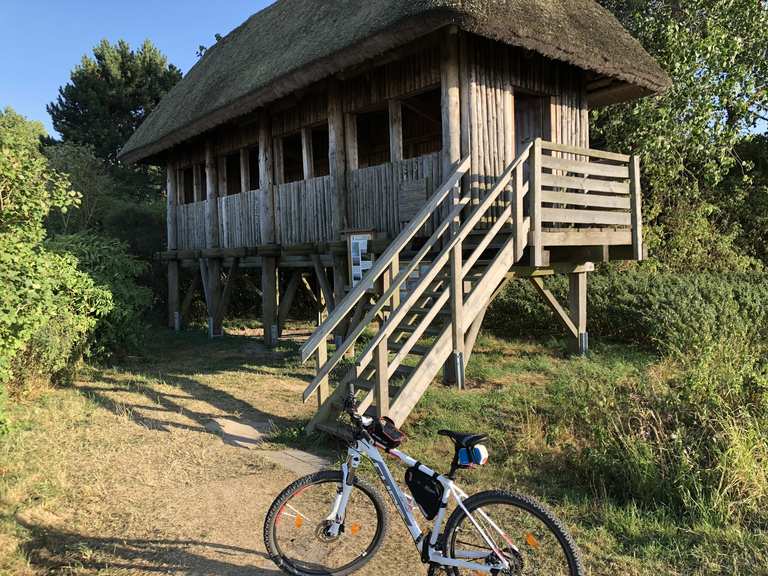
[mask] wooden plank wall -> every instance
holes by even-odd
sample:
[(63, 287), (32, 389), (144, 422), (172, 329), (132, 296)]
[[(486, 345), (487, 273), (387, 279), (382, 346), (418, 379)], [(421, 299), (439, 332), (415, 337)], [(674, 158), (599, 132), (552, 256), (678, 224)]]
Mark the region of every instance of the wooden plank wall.
[(350, 225), (354, 228), (375, 230), (393, 237), (398, 234), (403, 226), (398, 213), (398, 192), (403, 183), (426, 180), (426, 198), (432, 195), (442, 181), (441, 153), (434, 153), (426, 156), (356, 170), (348, 173)]
[(218, 198), (219, 206), (219, 224), (220, 244), (222, 248), (255, 247), (262, 243), (259, 217), (262, 192), (258, 190)]
[(385, 104), (387, 100), (417, 93), (440, 84), (440, 51), (439, 44), (432, 44), (403, 58), (372, 69), (351, 78), (345, 82), (345, 112), (353, 112)]
[[(469, 34), (463, 34), (461, 42), (462, 80), (470, 84), (465, 92), (470, 97), (468, 105), (472, 164), (469, 185), (474, 203), (478, 203), (503, 171), (515, 158), (520, 148), (529, 139), (540, 137), (562, 144), (589, 147), (589, 133), (585, 78), (584, 72), (564, 63), (555, 62), (535, 53)], [(490, 217), (481, 225), (490, 226), (502, 209), (500, 204), (489, 210)], [(517, 134), (518, 127), (524, 134)]]
[(323, 242), (335, 240), (339, 224), (335, 212), (335, 199), (333, 182), (330, 176), (325, 176), (276, 186), (277, 233), (279, 242), (284, 245), (292, 245), (313, 242)]
[(177, 213), (177, 246), (180, 250), (203, 249), (206, 247), (205, 229), (205, 217), (207, 200), (188, 204), (177, 205), (176, 209)]

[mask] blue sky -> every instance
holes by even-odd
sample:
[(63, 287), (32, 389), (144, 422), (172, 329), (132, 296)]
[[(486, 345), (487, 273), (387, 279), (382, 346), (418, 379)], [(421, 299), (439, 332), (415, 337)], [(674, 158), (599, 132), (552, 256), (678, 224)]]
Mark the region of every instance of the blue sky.
[(99, 41), (105, 38), (113, 42), (123, 38), (136, 48), (147, 38), (154, 42), (170, 61), (186, 73), (196, 60), (196, 52), (199, 45), (213, 45), (215, 33), (226, 34), (252, 14), (270, 4), (271, 0), (134, 0), (129, 2), (113, 0), (0, 0), (0, 108), (11, 107), (28, 118), (43, 122), (49, 132), (53, 131), (45, 106), (56, 98), (58, 88), (69, 80), (70, 72)]

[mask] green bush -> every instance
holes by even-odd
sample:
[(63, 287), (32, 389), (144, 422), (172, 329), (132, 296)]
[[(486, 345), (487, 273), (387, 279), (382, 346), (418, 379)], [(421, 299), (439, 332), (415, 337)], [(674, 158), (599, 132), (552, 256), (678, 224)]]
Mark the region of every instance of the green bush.
[(141, 343), (146, 329), (144, 316), (153, 301), (150, 289), (137, 284), (137, 278), (142, 275), (147, 267), (145, 263), (130, 255), (126, 244), (118, 240), (85, 233), (70, 235), (57, 237), (47, 243), (48, 247), (56, 253), (73, 256), (77, 261), (79, 269), (88, 274), (95, 282), (112, 295), (114, 305), (109, 313), (99, 319), (92, 338), (93, 342), (89, 351), (93, 357), (103, 359), (137, 348)]
[[(649, 267), (637, 266), (621, 272), (611, 268), (590, 275), (588, 284), (589, 330), (595, 339), (611, 339), (640, 345), (664, 354), (688, 352), (692, 353), (716, 340), (725, 325), (752, 325), (764, 337), (768, 336), (768, 278), (765, 273), (755, 271), (728, 275), (658, 272)], [(501, 336), (521, 336), (555, 330), (562, 331), (544, 302), (528, 283), (517, 281), (511, 283), (493, 304), (488, 317), (487, 327)], [(562, 302), (567, 302), (567, 281), (563, 276), (546, 280), (547, 285)]]
[[(69, 372), (87, 346), (89, 336), (97, 320), (112, 309), (112, 300), (109, 292), (97, 287), (88, 275), (77, 270), (75, 259), (70, 256), (54, 254), (46, 250), (43, 244), (45, 233), (43, 222), (54, 207), (64, 213), (79, 202), (79, 195), (73, 191), (67, 178), (51, 168), (40, 150), (40, 137), (44, 132), (41, 125), (29, 122), (9, 109), (0, 113), (0, 390), (0, 400), (6, 396), (8, 383), (18, 387), (33, 378), (62, 378)], [(3, 414), (0, 405), (0, 429)]]

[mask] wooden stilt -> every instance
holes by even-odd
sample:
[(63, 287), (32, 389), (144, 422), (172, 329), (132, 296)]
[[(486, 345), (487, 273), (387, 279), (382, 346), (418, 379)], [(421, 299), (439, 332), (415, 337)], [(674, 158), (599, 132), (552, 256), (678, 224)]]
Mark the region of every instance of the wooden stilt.
[(229, 304), (231, 292), (236, 281), (239, 272), (240, 262), (240, 258), (235, 258), (230, 268), (229, 274), (226, 280), (214, 319), (214, 326), (222, 326), (225, 315)]
[[(458, 30), (451, 28), (444, 33), (441, 49), (441, 74), (443, 133), (443, 174), (449, 174), (460, 160), (461, 148), (461, 124), (460, 103)], [(452, 355), (445, 364), (443, 372), (445, 384), (456, 384), (459, 388), (463, 388), (464, 356), (463, 307), (464, 301), (462, 278), (462, 245), (459, 241), (451, 252), (450, 261), (450, 305), (452, 321), (451, 331), (453, 348)], [(455, 205), (459, 200), (460, 188), (458, 184), (452, 191), (451, 201)], [(460, 223), (458, 218), (451, 224), (451, 235), (457, 235)]]
[[(217, 175), (217, 164), (214, 156), (212, 144), (209, 140), (206, 144), (206, 183), (207, 193), (206, 214), (206, 246), (210, 249), (215, 249), (220, 247), (219, 230), (219, 212), (218, 208), (219, 182)], [(216, 322), (216, 313), (218, 309), (221, 296), (221, 263), (219, 259), (208, 258), (204, 267), (207, 271), (206, 294), (207, 298), (209, 337), (213, 338), (222, 335), (222, 326)]]
[(569, 307), (570, 317), (577, 331), (576, 339), (572, 344), (572, 350), (580, 355), (585, 355), (588, 351), (587, 312), (587, 272), (577, 272), (569, 274)]
[[(334, 305), (338, 305), (343, 299), (346, 293), (346, 285), (348, 276), (347, 267), (347, 258), (342, 254), (334, 254), (333, 259), (333, 281)], [(348, 322), (341, 322), (335, 332), (334, 341), (336, 345), (340, 345), (346, 332)]]
[[(167, 186), (166, 190), (167, 200), (167, 246), (169, 251), (177, 250), (177, 198), (178, 194), (176, 166), (170, 163), (167, 167)], [(179, 262), (175, 260), (168, 263), (168, 326), (176, 331), (180, 330), (179, 303)]]
[(273, 256), (263, 256), (262, 259), (262, 313), (265, 345), (271, 347), (277, 345), (278, 335), (277, 313), (278, 309), (278, 298), (277, 259)]
[(282, 334), (286, 322), (301, 280), (301, 271), (293, 271), (288, 282), (285, 287), (284, 291), (282, 292), (278, 308), (278, 335)]

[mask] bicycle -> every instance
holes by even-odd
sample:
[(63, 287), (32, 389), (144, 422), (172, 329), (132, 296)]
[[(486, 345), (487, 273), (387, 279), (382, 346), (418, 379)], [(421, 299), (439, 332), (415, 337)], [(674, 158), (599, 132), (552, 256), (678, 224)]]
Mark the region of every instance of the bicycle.
[[(447, 430), (438, 432), (454, 441), (455, 451), (449, 474), (443, 476), (397, 449), (405, 437), (388, 418), (378, 420), (358, 414), (354, 386), (350, 385), (344, 409), (352, 421), (355, 430), (348, 447), (348, 458), (339, 471), (321, 471), (295, 481), (275, 499), (265, 518), (264, 537), (269, 556), (282, 571), (295, 576), (346, 575), (355, 572), (371, 560), (381, 546), (388, 524), (386, 508), (379, 491), (355, 474), (365, 456), (370, 460), (407, 528), (431, 576), (442, 570), (453, 576), (464, 574), (487, 574), (506, 576), (532, 574), (582, 576), (584, 572), (577, 547), (562, 523), (545, 507), (530, 497), (500, 490), (488, 491), (469, 496), (454, 483), (457, 470), (483, 465), (488, 459), (487, 449), (479, 443), (488, 436), (481, 434), (463, 434)], [(380, 453), (381, 449), (407, 467), (405, 479), (412, 496), (407, 496), (398, 485)], [(435, 520), (432, 530), (422, 531), (415, 519), (414, 510), (417, 506), (427, 520)], [(446, 524), (445, 532), (441, 531), (451, 498), (457, 503)]]

